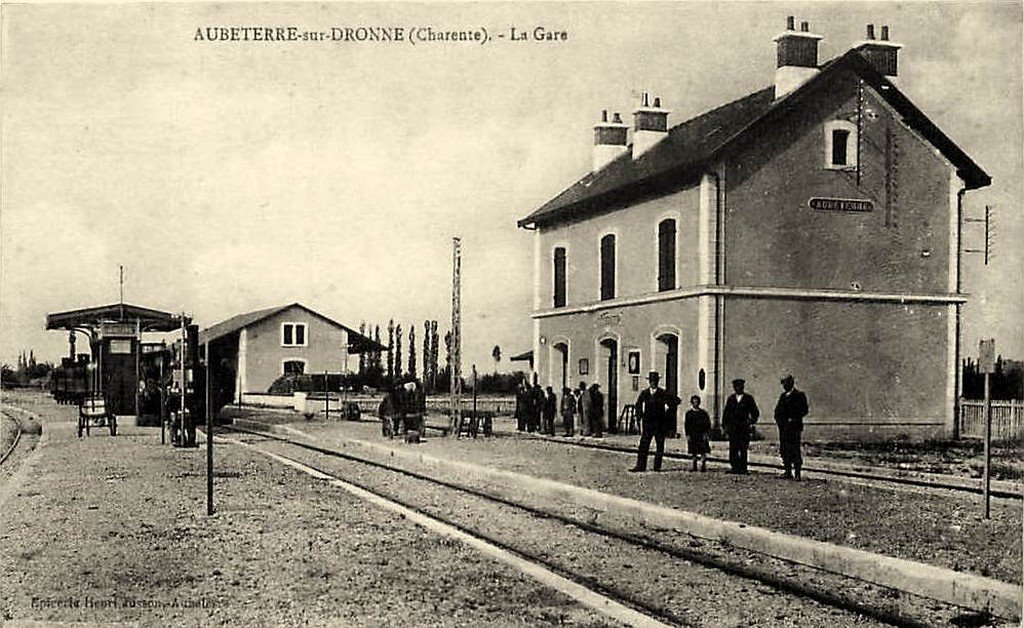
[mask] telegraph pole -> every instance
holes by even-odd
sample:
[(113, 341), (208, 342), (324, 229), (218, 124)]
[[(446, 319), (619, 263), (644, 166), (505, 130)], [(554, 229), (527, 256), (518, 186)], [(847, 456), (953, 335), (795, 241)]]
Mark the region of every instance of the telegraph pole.
[(462, 391), (461, 378), (461, 267), (461, 241), (459, 237), (453, 237), (453, 272), (452, 295), (451, 346), (450, 401), (451, 426), (453, 434), (458, 438), (461, 427), (461, 395)]

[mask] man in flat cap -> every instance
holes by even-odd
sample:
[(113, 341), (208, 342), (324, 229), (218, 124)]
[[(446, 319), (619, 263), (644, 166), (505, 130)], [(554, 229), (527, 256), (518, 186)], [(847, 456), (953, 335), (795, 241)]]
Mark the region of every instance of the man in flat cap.
[(679, 405), (680, 399), (658, 386), (660, 379), (659, 372), (651, 371), (648, 377), (649, 387), (640, 392), (635, 407), (636, 416), (641, 426), (641, 437), (639, 442), (637, 463), (631, 472), (641, 472), (646, 471), (648, 454), (652, 437), (656, 442), (656, 449), (653, 466), (654, 471), (661, 471), (664, 448), (665, 438), (670, 428), (670, 419), (672, 411)]
[(745, 379), (733, 379), (732, 384), (735, 392), (728, 397), (723, 413), (722, 426), (729, 439), (730, 447), (729, 458), (731, 469), (727, 472), (737, 474), (747, 474), (747, 456), (752, 428), (756, 423), (760, 415), (759, 410), (753, 396), (745, 392)]
[(793, 376), (788, 374), (781, 378), (782, 391), (774, 411), (774, 417), (779, 429), (780, 447), (780, 453), (785, 470), (783, 478), (800, 480), (802, 463), (801, 444), (803, 421), (809, 410), (808, 402), (805, 393), (795, 388)]

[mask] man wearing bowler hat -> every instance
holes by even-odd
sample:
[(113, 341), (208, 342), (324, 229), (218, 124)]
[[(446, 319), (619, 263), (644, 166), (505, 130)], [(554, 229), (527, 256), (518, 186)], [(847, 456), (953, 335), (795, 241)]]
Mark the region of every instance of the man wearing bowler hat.
[(636, 416), (641, 425), (641, 435), (636, 466), (629, 471), (634, 472), (646, 472), (647, 460), (652, 437), (656, 442), (656, 449), (653, 466), (654, 471), (661, 470), (666, 435), (670, 427), (671, 412), (680, 402), (679, 398), (669, 393), (658, 386), (660, 377), (657, 371), (651, 371), (648, 376), (649, 387), (640, 392), (635, 406)]
[(752, 428), (759, 418), (759, 410), (752, 395), (744, 391), (745, 379), (735, 379), (732, 383), (735, 392), (728, 397), (723, 413), (722, 426), (729, 439), (730, 446), (729, 459), (731, 468), (727, 473), (742, 474), (747, 474), (747, 456)]
[(800, 480), (802, 463), (801, 448), (801, 440), (803, 425), (803, 419), (809, 411), (808, 403), (805, 393), (795, 388), (793, 375), (786, 374), (781, 380), (783, 391), (780, 396), (774, 412), (774, 417), (779, 429), (780, 447), (780, 453), (785, 470), (783, 478)]

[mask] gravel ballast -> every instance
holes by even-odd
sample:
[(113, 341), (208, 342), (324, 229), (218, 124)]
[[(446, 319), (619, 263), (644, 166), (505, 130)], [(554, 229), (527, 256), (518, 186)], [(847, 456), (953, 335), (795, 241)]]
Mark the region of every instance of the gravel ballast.
[[(415, 447), (423, 453), (559, 481), (673, 507), (724, 520), (738, 521), (786, 533), (986, 576), (1013, 583), (1021, 583), (1021, 507), (1019, 502), (995, 501), (990, 521), (981, 517), (981, 496), (885, 489), (811, 475), (798, 483), (781, 480), (772, 474), (754, 473), (748, 476), (727, 475), (723, 465), (710, 466), (707, 473), (692, 473), (685, 461), (668, 460), (662, 473), (630, 474), (627, 470), (634, 460), (624, 454), (572, 447), (539, 439), (504, 437), (455, 440), (436, 436)], [(381, 441), (379, 430), (369, 423), (297, 423), (297, 427), (329, 445), (335, 436)]]

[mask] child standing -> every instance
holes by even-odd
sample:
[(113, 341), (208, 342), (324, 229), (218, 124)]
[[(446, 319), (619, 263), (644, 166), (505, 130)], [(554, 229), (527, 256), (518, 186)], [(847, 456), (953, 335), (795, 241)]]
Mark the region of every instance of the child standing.
[(700, 407), (701, 399), (697, 394), (690, 397), (691, 408), (686, 412), (684, 422), (684, 430), (688, 440), (688, 454), (693, 455), (693, 462), (692, 471), (697, 471), (698, 458), (700, 458), (702, 472), (706, 470), (706, 457), (710, 452), (710, 440), (711, 422), (708, 413)]

